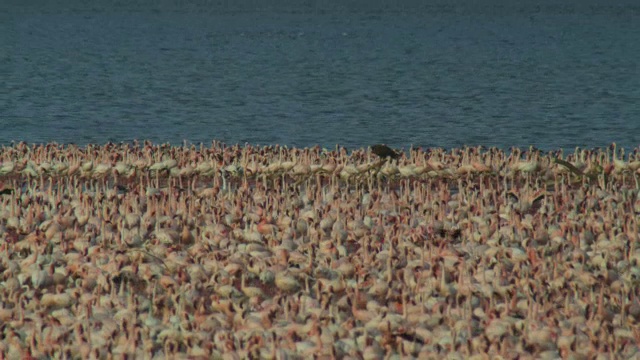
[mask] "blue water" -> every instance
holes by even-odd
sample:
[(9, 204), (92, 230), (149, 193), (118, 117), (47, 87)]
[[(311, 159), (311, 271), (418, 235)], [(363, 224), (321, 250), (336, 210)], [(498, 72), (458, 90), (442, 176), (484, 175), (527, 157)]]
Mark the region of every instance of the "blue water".
[(185, 0), (99, 1), (1, 0), (0, 13), (0, 143), (23, 140), (28, 142), (99, 143), (140, 139), (180, 144), (184, 141), (209, 143), (213, 138), (229, 143), (310, 145), (359, 147), (381, 142), (404, 148), (413, 145), (451, 147), (474, 145), (507, 147), (534, 145), (542, 149), (605, 146), (614, 141), (625, 147), (640, 145), (640, 1), (551, 0), (539, 1), (456, 0), (383, 2), (379, 1), (189, 1)]

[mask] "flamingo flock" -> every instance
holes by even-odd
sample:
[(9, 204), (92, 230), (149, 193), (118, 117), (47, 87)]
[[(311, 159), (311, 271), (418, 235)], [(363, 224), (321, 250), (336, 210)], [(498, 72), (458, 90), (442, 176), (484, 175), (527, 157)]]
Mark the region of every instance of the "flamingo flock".
[(640, 356), (640, 256), (637, 215), (640, 211), (640, 159), (636, 148), (627, 154), (615, 145), (604, 149), (543, 152), (533, 148), (504, 150), (466, 147), (452, 150), (411, 148), (404, 153), (375, 147), (356, 150), (243, 145), (177, 146), (137, 142), (96, 146), (14, 144), (0, 149), (0, 359), (96, 358), (282, 359), (295, 358), (347, 359), (632, 358)]

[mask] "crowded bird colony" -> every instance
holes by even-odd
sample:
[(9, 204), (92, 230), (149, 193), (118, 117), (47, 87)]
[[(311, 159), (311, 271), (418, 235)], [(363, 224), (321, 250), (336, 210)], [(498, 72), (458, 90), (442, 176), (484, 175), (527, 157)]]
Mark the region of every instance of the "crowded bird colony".
[(177, 146), (136, 143), (95, 146), (14, 144), (0, 149), (0, 359), (83, 358), (298, 359), (428, 359), (561, 358), (584, 359), (640, 356), (640, 251), (638, 232), (640, 157), (613, 146), (604, 149), (545, 152), (532, 148), (504, 150), (465, 147), (451, 150), (413, 148), (384, 155), (370, 148), (353, 150), (267, 146)]

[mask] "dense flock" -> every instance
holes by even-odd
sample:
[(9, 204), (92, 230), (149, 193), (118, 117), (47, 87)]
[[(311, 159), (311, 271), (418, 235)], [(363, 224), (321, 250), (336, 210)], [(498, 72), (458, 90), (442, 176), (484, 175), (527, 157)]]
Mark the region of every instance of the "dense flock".
[(631, 358), (640, 355), (640, 249), (638, 238), (640, 157), (635, 149), (629, 155), (614, 145), (604, 149), (545, 152), (532, 148), (505, 151), (494, 148), (407, 149), (396, 158), (376, 156), (370, 149), (261, 147), (248, 145), (175, 146), (134, 143), (95, 146), (14, 144), (0, 148), (0, 358), (15, 359), (82, 358), (299, 359), (400, 359)]

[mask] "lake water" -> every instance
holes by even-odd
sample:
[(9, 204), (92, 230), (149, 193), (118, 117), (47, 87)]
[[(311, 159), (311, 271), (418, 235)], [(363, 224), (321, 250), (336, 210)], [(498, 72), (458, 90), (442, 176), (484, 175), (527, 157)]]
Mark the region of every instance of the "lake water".
[(180, 0), (100, 1), (2, 0), (0, 12), (0, 141), (99, 143), (140, 139), (180, 144), (184, 141), (209, 143), (213, 138), (229, 143), (311, 145), (359, 147), (381, 142), (402, 148), (413, 145), (451, 147), (474, 145), (509, 147), (534, 145), (543, 149), (605, 146), (614, 141), (626, 147), (640, 145), (640, 2), (635, 0), (501, 1), (445, 0), (423, 1), (330, 1), (194, 1)]

